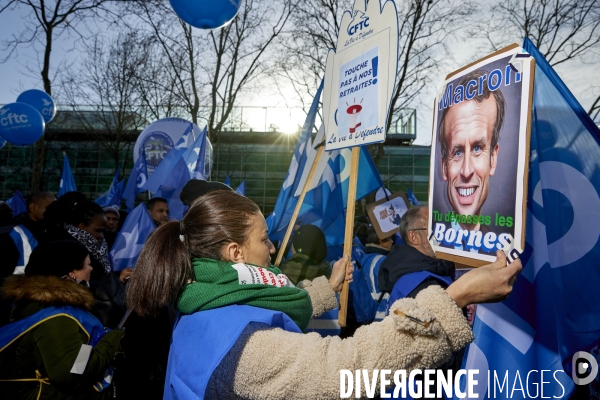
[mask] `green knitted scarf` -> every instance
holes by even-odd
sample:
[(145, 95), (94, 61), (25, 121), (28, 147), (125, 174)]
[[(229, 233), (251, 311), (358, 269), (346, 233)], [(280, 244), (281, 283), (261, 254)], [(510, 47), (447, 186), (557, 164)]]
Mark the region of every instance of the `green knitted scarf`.
[[(195, 277), (195, 281), (185, 286), (177, 303), (177, 309), (184, 314), (190, 314), (197, 311), (207, 310), (230, 305), (246, 305), (283, 312), (295, 322), (301, 330), (305, 330), (312, 315), (312, 307), (308, 292), (294, 287), (278, 287), (270, 284), (256, 283), (243, 284), (247, 274), (240, 272), (233, 267), (234, 263), (204, 258), (197, 258), (192, 260)], [(281, 274), (280, 270), (274, 267), (262, 269), (277, 275)], [(260, 274), (254, 274), (254, 280), (262, 281)]]

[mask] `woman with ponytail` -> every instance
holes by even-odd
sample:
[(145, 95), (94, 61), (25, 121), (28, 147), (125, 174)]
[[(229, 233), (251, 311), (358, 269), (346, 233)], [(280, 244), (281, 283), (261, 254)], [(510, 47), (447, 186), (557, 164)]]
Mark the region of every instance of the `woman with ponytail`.
[(496, 262), (468, 273), (445, 290), (435, 286), (424, 290), (414, 299), (401, 299), (392, 305), (390, 315), (380, 322), (359, 328), (353, 337), (342, 340), (337, 337), (323, 338), (315, 333), (303, 334), (310, 319), (338, 306), (335, 294), (340, 290), (345, 279), (351, 281), (351, 271), (345, 271), (346, 259), (336, 261), (329, 281), (326, 277), (300, 282), (296, 288), (279, 269), (270, 266), (270, 256), (275, 250), (267, 235), (267, 226), (258, 206), (247, 198), (230, 191), (213, 191), (197, 199), (181, 221), (167, 223), (159, 227), (146, 242), (130, 280), (126, 295), (127, 305), (142, 316), (157, 313), (164, 305), (173, 304), (180, 312), (173, 332), (164, 395), (165, 399), (229, 398), (236, 399), (326, 399), (340, 397), (340, 370), (373, 369), (399, 370), (431, 367), (442, 363), (472, 340), (472, 332), (460, 308), (468, 304), (502, 299), (511, 292), (510, 280), (520, 271), (520, 261), (506, 267), (506, 259), (499, 256)]

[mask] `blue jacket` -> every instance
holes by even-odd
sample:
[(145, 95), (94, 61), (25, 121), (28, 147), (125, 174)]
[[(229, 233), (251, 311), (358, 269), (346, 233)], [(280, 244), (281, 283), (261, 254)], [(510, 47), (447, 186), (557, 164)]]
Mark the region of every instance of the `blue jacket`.
[(284, 313), (245, 305), (232, 305), (211, 310), (198, 312), (188, 315), (179, 315), (174, 328), (169, 356), (163, 400), (189, 400), (204, 399), (207, 386), (211, 376), (222, 360), (233, 346), (249, 323), (256, 322), (263, 323), (270, 327), (278, 327), (290, 332), (301, 332), (297, 325)]
[(385, 316), (385, 312), (388, 294), (381, 298), (381, 291), (379, 287), (378, 278), (379, 270), (386, 257), (389, 252), (382, 248), (367, 245), (365, 249), (365, 253), (360, 261), (360, 269), (356, 268), (353, 275), (353, 281), (350, 285), (352, 304), (356, 317), (357, 322), (362, 323), (368, 323), (372, 321), (381, 321)]

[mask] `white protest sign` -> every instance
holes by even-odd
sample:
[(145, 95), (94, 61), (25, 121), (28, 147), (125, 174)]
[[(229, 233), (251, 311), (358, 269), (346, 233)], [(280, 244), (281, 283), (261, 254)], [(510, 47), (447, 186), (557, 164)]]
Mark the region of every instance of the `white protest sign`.
[(356, 0), (352, 11), (346, 11), (343, 16), (336, 49), (331, 49), (327, 58), (323, 96), (323, 108), (326, 138), (325, 150), (329, 151), (343, 148), (380, 142), (384, 142), (386, 134), (385, 129), (397, 72), (398, 32), (397, 10), (394, 1), (388, 0), (381, 9), (379, 1), (371, 1), (367, 7), (365, 0)]
[(383, 198), (371, 204), (367, 205), (367, 213), (379, 238), (382, 239), (386, 238), (398, 232), (401, 218), (408, 209), (408, 202), (404, 193), (399, 191), (398, 193)]

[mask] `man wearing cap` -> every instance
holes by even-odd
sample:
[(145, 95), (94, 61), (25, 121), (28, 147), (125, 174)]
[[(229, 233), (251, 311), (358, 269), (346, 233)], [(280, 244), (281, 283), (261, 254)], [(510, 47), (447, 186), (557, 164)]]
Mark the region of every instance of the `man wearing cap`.
[(104, 210), (106, 216), (107, 222), (104, 233), (104, 237), (107, 242), (109, 249), (111, 249), (115, 241), (118, 234), (118, 227), (120, 218), (120, 214), (118, 208), (114, 206), (109, 206), (103, 207), (103, 212)]

